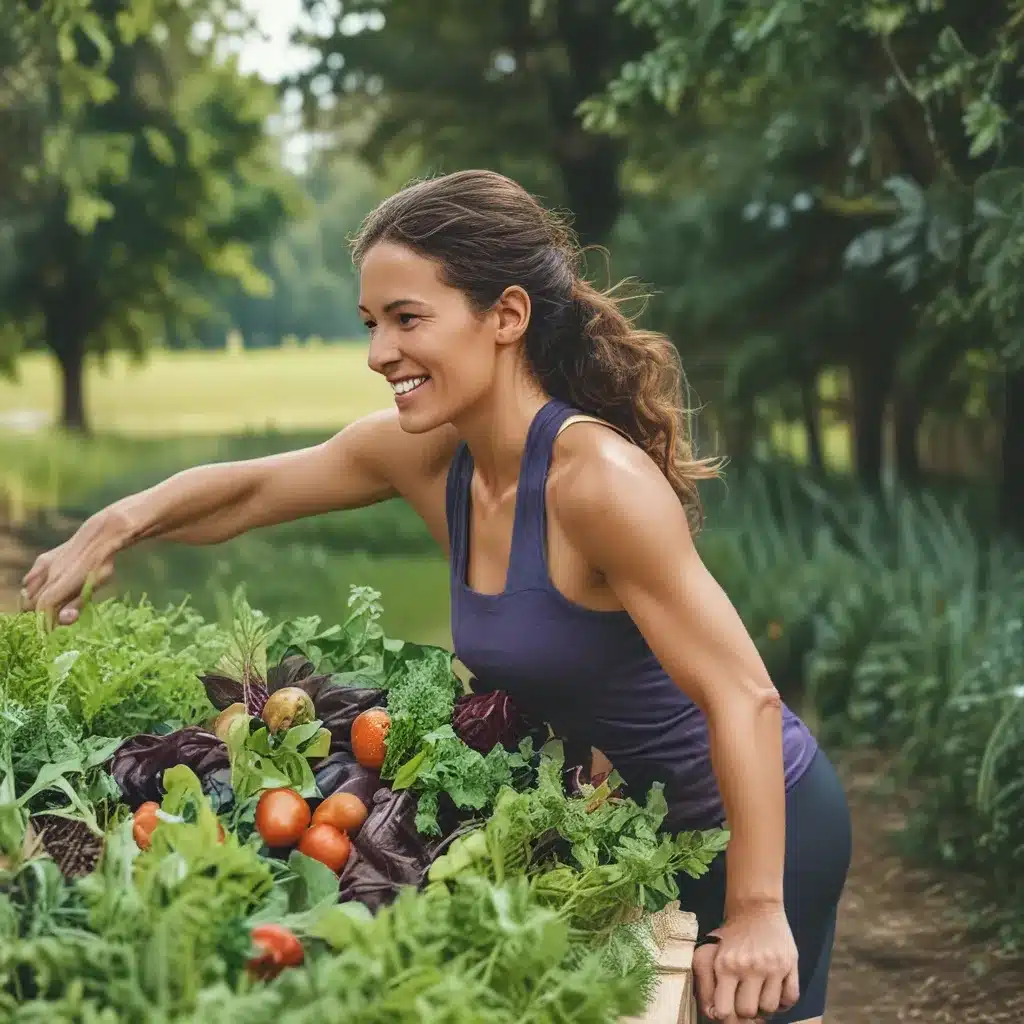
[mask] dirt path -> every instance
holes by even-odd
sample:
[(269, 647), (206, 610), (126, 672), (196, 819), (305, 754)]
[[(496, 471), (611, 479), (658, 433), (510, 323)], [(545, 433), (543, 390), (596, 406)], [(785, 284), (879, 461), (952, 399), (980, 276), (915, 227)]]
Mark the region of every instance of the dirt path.
[(970, 938), (962, 914), (981, 899), (976, 883), (962, 876), (915, 869), (892, 852), (892, 836), (901, 829), (905, 813), (895, 800), (874, 795), (875, 782), (885, 774), (880, 758), (868, 755), (843, 765), (854, 822), (854, 857), (841, 916), (831, 978), (828, 1024), (895, 1024), (906, 1021), (928, 1024), (991, 1024), (1024, 1021), (1024, 961), (1001, 957), (993, 944)]
[(17, 610), (20, 580), (31, 564), (32, 555), (10, 532), (0, 525), (0, 612), (11, 612)]
[[(893, 853), (891, 838), (902, 827), (903, 811), (897, 800), (877, 798), (873, 788), (886, 769), (878, 756), (863, 756), (841, 765), (854, 818), (854, 858), (841, 917), (831, 979), (828, 1024), (1004, 1024), (1024, 1022), (1024, 962), (1000, 956), (993, 945), (969, 937), (962, 914), (978, 896), (976, 884), (965, 877), (915, 869)], [(0, 525), (0, 611), (16, 610), (19, 579), (31, 563), (32, 554)]]

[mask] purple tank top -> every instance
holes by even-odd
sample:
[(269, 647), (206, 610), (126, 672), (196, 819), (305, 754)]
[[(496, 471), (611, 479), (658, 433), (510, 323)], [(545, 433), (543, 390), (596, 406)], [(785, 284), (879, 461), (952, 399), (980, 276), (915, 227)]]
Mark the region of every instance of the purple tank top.
[[(465, 443), (458, 448), (447, 477), (447, 515), (451, 552), (452, 635), (456, 655), (475, 677), (474, 690), (504, 689), (526, 713), (549, 722), (571, 744), (603, 750), (626, 782), (631, 795), (642, 803), (652, 782), (663, 781), (670, 811), (667, 823), (672, 829), (713, 827), (724, 820), (724, 809), (711, 764), (707, 723), (704, 713), (669, 679), (627, 611), (593, 611), (571, 601), (556, 590), (549, 577), (546, 554), (546, 482), (555, 438), (563, 421), (579, 412), (559, 400), (551, 400), (538, 412), (528, 431), (518, 481), (510, 560), (505, 589), (495, 596), (478, 593), (468, 586), (467, 575), (472, 458)], [(817, 744), (805, 725), (787, 706), (783, 709), (783, 742), (786, 788), (793, 786), (813, 759)]]

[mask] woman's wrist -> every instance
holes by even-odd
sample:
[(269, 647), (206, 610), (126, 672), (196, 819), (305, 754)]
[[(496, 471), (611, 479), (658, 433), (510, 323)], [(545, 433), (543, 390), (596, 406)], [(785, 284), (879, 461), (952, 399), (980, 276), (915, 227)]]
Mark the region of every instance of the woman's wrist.
[(743, 915), (765, 913), (772, 913), (784, 910), (784, 902), (782, 894), (751, 894), (744, 893), (735, 895), (727, 894), (725, 907), (726, 917), (733, 917)]
[(137, 518), (122, 500), (103, 509), (95, 515), (97, 536), (107, 558), (111, 558), (132, 545), (142, 532)]

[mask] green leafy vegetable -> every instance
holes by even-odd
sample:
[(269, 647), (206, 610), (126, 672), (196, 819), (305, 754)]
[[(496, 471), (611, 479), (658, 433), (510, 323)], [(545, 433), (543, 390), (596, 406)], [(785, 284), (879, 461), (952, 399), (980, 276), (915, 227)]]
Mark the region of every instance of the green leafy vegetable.
[(460, 689), (459, 680), (452, 670), (452, 654), (442, 649), (406, 644), (398, 655), (387, 682), (387, 708), (392, 721), (387, 740), (387, 753), (381, 772), (383, 778), (393, 778), (400, 767), (433, 731), (450, 723), (455, 701)]

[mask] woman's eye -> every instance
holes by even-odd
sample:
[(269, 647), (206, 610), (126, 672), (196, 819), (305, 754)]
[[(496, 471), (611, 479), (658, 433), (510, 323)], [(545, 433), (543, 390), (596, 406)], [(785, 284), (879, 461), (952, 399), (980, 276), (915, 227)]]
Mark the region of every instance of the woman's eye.
[(372, 321), (364, 321), (364, 326), (371, 334), (376, 326), (376, 323)]
[(401, 325), (404, 326), (409, 326), (414, 320), (418, 319), (417, 314), (407, 313), (401, 313), (398, 318)]

